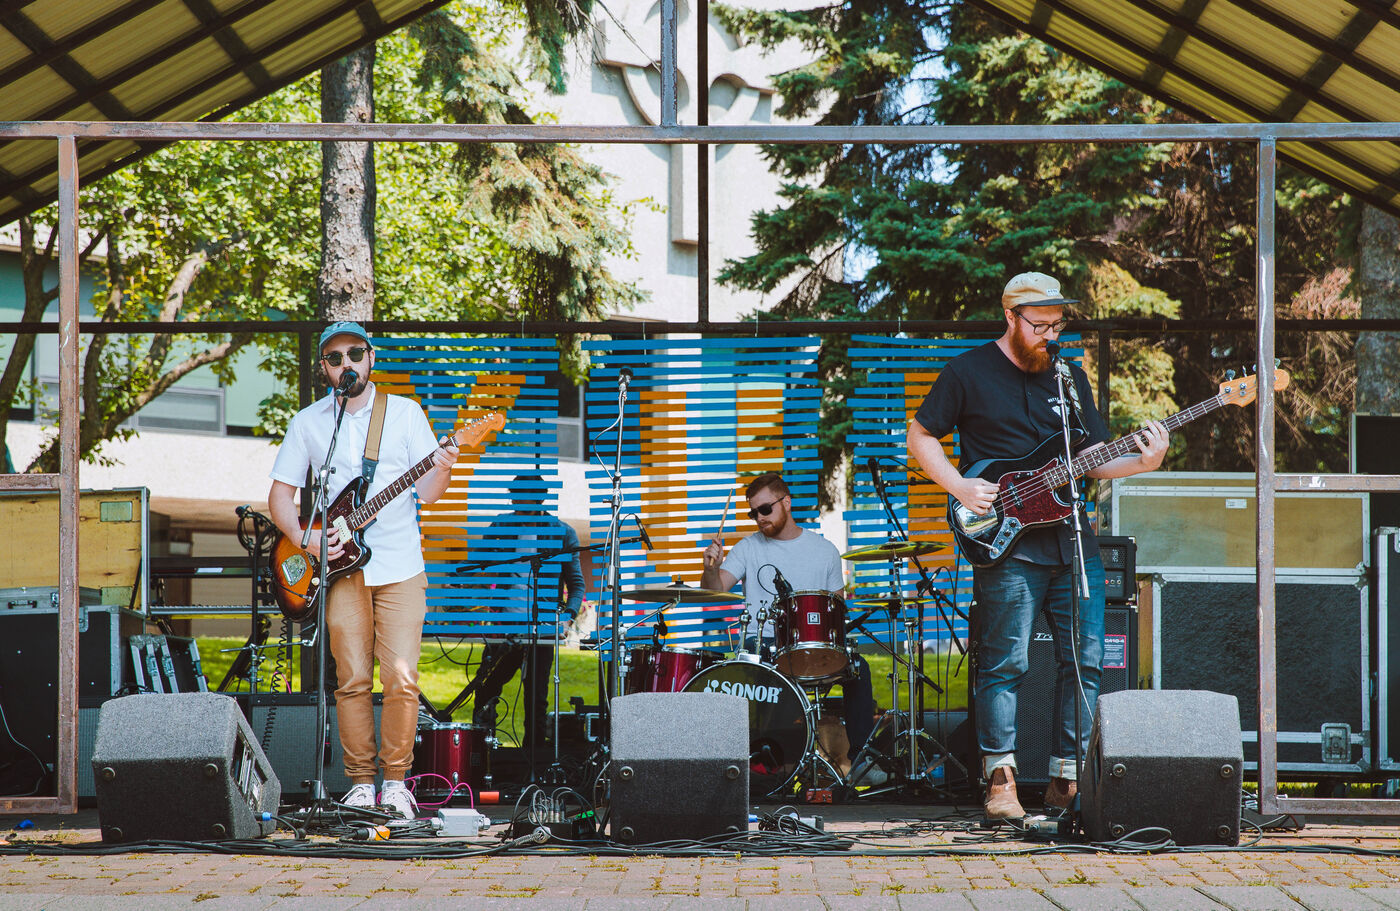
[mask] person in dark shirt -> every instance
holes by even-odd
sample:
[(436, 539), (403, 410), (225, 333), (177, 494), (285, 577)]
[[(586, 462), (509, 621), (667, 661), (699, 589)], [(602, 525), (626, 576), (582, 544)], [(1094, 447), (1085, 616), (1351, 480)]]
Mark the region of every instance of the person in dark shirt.
[[(1015, 789), (1017, 690), (1028, 669), (1029, 638), (1036, 612), (1044, 611), (1054, 638), (1057, 661), (1047, 807), (1068, 807), (1077, 792), (1077, 757), (1085, 750), (1101, 674), (1104, 626), (1104, 576), (1096, 541), (1086, 519), (1079, 527), (1091, 597), (1078, 599), (1078, 641), (1072, 613), (1074, 533), (1068, 521), (1027, 529), (1004, 559), (992, 566), (974, 568), (974, 639), (979, 643), (974, 698), (977, 737), (987, 783), (986, 816), (992, 820), (1025, 816)], [(974, 515), (986, 515), (1000, 491), (995, 482), (962, 475), (948, 460), (939, 439), (958, 429), (961, 468), (985, 459), (1022, 459), (1047, 440), (1062, 435), (1055, 360), (1046, 343), (1056, 341), (1067, 323), (1066, 306), (1078, 302), (1063, 297), (1057, 279), (1032, 271), (1012, 277), (1001, 296), (1007, 328), (1001, 338), (956, 357), (943, 369), (908, 428), (907, 449), (931, 478)], [(1169, 444), (1167, 428), (1153, 420), (1134, 437), (1139, 453), (1116, 458), (1086, 473), (1092, 478), (1116, 478), (1158, 469)], [(1070, 405), (1076, 455), (1104, 444), (1109, 435), (1084, 371), (1072, 363), (1069, 368), (1079, 406)], [(1079, 730), (1075, 731), (1076, 699), (1079, 703)]]
[[(495, 642), (486, 645), (475, 676), (474, 722), (495, 728), (496, 703), (506, 683), (522, 668), (525, 709), (524, 746), (535, 747), (544, 742), (555, 633), (562, 635), (564, 623), (577, 615), (582, 603), (585, 583), (578, 552), (549, 558), (539, 568), (535, 593), (541, 639), (551, 640), (533, 647), (523, 641)], [(497, 518), (484, 534), (483, 555), (490, 559), (504, 559), (518, 553), (522, 560), (489, 569), (487, 574), (508, 579), (494, 584), (493, 595), (505, 597), (509, 603), (497, 608), (528, 615), (529, 555), (577, 547), (580, 541), (574, 529), (544, 509), (545, 485), (540, 475), (528, 475), (514, 479), (512, 493), (515, 509)]]

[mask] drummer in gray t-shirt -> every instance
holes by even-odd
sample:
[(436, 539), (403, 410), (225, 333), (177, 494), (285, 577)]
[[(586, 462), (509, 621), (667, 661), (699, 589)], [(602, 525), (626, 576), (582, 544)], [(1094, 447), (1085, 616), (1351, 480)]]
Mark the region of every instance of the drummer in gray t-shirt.
[[(751, 517), (760, 529), (736, 543), (726, 556), (721, 539), (717, 536), (705, 550), (701, 588), (728, 592), (742, 580), (749, 621), (745, 639), (759, 639), (759, 612), (777, 600), (776, 571), (793, 591), (827, 591), (839, 596), (844, 586), (840, 555), (836, 547), (818, 534), (798, 525), (792, 514), (790, 489), (778, 473), (766, 473), (754, 479), (745, 490)], [(864, 659), (857, 654), (841, 682), (844, 696), (844, 717), (849, 743), (848, 758), (854, 760), (874, 728), (874, 704), (870, 671)], [(848, 781), (853, 784), (877, 786), (887, 781), (887, 774), (876, 765), (862, 762), (862, 768), (852, 768)], [(763, 627), (763, 644), (772, 644), (771, 621)]]

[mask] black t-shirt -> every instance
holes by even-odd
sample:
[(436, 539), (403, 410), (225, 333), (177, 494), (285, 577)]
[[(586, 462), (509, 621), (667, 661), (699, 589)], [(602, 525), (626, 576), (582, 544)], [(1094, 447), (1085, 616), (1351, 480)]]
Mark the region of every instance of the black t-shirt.
[[(1019, 459), (1027, 456), (1042, 442), (1061, 433), (1055, 372), (1028, 374), (1008, 358), (995, 341), (956, 357), (945, 366), (914, 417), (931, 435), (942, 438), (956, 429), (959, 433), (960, 469), (985, 459)], [(1028, 530), (1018, 542), (1011, 556), (1031, 562), (1046, 564), (1069, 564), (1073, 545), (1065, 524)], [(1087, 375), (1078, 365), (1069, 364), (1080, 399), (1082, 421), (1073, 421), (1080, 433), (1075, 452), (1108, 439), (1108, 430), (1096, 407)], [(1089, 528), (1084, 527), (1086, 554), (1097, 544)]]

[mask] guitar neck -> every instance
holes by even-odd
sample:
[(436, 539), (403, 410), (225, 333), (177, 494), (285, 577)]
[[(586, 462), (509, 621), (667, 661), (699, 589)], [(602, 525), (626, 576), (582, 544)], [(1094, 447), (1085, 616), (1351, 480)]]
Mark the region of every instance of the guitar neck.
[[(1118, 457), (1131, 454), (1138, 451), (1134, 433), (1075, 457), (1071, 463), (1070, 477), (1058, 483), (1066, 483), (1071, 479), (1076, 479), (1088, 472), (1109, 462)], [(1222, 396), (1218, 395), (1194, 405), (1161, 421), (1168, 431), (1173, 431), (1222, 407), (1225, 403)], [(1057, 462), (1056, 473), (1060, 472)]]
[(380, 511), (401, 494), (405, 492), (421, 477), (433, 468), (434, 454), (429, 454), (383, 490), (349, 513), (347, 518), (352, 528), (358, 529), (369, 523)]

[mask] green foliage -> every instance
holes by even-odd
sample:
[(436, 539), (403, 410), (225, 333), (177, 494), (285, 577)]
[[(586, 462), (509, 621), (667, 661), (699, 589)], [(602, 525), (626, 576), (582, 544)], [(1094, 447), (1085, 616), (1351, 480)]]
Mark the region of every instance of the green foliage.
[[(764, 150), (784, 183), (781, 206), (753, 217), (757, 253), (726, 264), (719, 278), (733, 286), (767, 292), (788, 289), (775, 311), (783, 318), (1000, 319), (999, 289), (1011, 275), (1029, 268), (1058, 275), (1089, 317), (1150, 316), (1197, 319), (1251, 316), (1254, 309), (1254, 152), (1248, 144), (1063, 144), (1030, 142), (951, 146), (774, 146)], [(721, 10), (728, 26), (763, 44), (797, 39), (813, 53), (814, 62), (775, 77), (788, 115), (819, 113), (823, 124), (1070, 124), (1182, 122), (1182, 116), (1083, 63), (996, 21), (969, 4), (856, 0), (802, 11)], [(1113, 429), (1124, 431), (1213, 395), (1225, 369), (1251, 365), (1252, 342), (1193, 331), (1165, 339), (1115, 338), (1111, 356)], [(1357, 206), (1345, 196), (1284, 166), (1279, 178), (1277, 283), (1280, 314), (1309, 289), (1327, 312), (1349, 313), (1344, 282), (1317, 283), (1353, 257)], [(1297, 470), (1345, 466), (1342, 426), (1351, 391), (1344, 380), (1324, 384), (1302, 420), (1280, 414), (1279, 452)], [(1169, 464), (1174, 468), (1247, 469), (1253, 464), (1252, 410), (1230, 409), (1217, 420), (1198, 422), (1178, 435)], [(1295, 334), (1279, 338), (1280, 355), (1302, 373), (1322, 374), (1350, 342)], [(825, 374), (827, 411), (839, 427), (845, 397), (858, 381), (831, 344)], [(825, 464), (835, 466), (845, 443), (835, 431), (823, 436)]]

